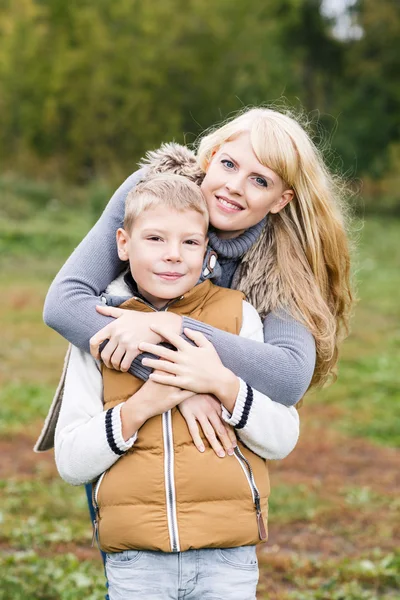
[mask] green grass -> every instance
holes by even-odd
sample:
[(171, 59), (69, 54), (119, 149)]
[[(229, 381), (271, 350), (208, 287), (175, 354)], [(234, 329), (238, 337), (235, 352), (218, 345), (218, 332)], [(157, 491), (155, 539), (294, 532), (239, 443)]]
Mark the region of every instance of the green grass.
[[(100, 209), (101, 197), (83, 202), (81, 211), (70, 211), (68, 202), (52, 201), (51, 190), (39, 187), (29, 192), (25, 199), (22, 185), (17, 204), (6, 213), (0, 209), (0, 284), (3, 294), (0, 321), (2, 340), (0, 351), (0, 436), (17, 453), (19, 441), (28, 453), (52, 398), (61, 369), (66, 342), (43, 325), (41, 313), (46, 290), (56, 271), (93, 222), (94, 204)], [(288, 532), (288, 540), (294, 531), (340, 541), (340, 548), (353, 547), (351, 556), (339, 555), (320, 556), (319, 552), (271, 551), (261, 555), (259, 598), (274, 600), (386, 600), (398, 598), (400, 555), (393, 549), (400, 504), (393, 490), (386, 492), (372, 480), (360, 484), (348, 479), (331, 482), (330, 487), (311, 475), (285, 478), (285, 469), (278, 467), (272, 477), (273, 486), (270, 504), (271, 520), (275, 529)], [(358, 263), (356, 269), (359, 301), (352, 324), (352, 334), (344, 345), (337, 383), (329, 388), (308, 394), (304, 409), (309, 433), (318, 438), (330, 432), (348, 439), (360, 437), (386, 447), (400, 447), (400, 372), (398, 360), (400, 347), (400, 313), (398, 296), (400, 287), (400, 221), (370, 219), (361, 230)], [(0, 600), (101, 599), (104, 595), (104, 581), (97, 551), (90, 551), (91, 531), (84, 490), (66, 485), (56, 476), (50, 457), (43, 455), (29, 461), (24, 470), (18, 462), (14, 476), (0, 481), (0, 542), (2, 549), (0, 560)]]
[(337, 419), (336, 426), (350, 435), (365, 437), (384, 445), (400, 447), (400, 371), (399, 367), (400, 345), (400, 305), (399, 301), (400, 279), (400, 222), (396, 220), (372, 220), (366, 222), (361, 232), (356, 269), (357, 293), (359, 300), (352, 323), (352, 333), (343, 346), (342, 357), (339, 366), (339, 376), (337, 382), (329, 388), (310, 393), (307, 402), (322, 404), (331, 403), (342, 409), (342, 416)]
[(13, 552), (0, 558), (1, 583), (0, 594), (0, 600), (55, 600), (98, 600), (104, 597), (105, 584), (101, 564), (86, 560), (82, 561), (70, 553), (64, 555), (46, 556), (31, 550), (20, 552)]

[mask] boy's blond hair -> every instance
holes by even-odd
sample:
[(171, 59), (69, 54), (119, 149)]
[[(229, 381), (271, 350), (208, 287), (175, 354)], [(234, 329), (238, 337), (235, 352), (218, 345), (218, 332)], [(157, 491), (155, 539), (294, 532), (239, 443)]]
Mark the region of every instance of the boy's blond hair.
[(209, 218), (207, 206), (203, 195), (198, 185), (182, 176), (171, 174), (159, 174), (151, 177), (140, 183), (127, 194), (125, 206), (124, 229), (129, 232), (138, 216), (146, 210), (156, 207), (160, 205), (180, 212), (191, 210), (198, 212), (204, 217), (206, 228), (208, 230)]

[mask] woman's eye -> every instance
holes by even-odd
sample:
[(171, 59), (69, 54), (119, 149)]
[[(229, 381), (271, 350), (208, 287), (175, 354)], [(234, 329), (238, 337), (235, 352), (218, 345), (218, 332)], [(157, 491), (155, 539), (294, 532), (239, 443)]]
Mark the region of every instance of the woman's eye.
[(267, 181), (264, 178), (260, 177), (256, 177), (255, 180), (257, 184), (263, 187), (268, 187)]
[(223, 165), (229, 169), (235, 168), (233, 167), (235, 166), (234, 163), (230, 160), (226, 159), (222, 159), (221, 162)]

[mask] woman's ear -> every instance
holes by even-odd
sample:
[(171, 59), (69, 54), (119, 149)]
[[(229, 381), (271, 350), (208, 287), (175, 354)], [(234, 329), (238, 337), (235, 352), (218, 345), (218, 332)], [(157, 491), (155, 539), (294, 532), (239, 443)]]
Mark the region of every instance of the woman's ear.
[(275, 214), (279, 212), (293, 199), (294, 195), (294, 191), (290, 189), (286, 189), (282, 194), (280, 198), (275, 205), (271, 208), (270, 213)]
[(127, 232), (122, 228), (117, 229), (116, 237), (118, 254), (120, 260), (124, 261), (129, 260), (128, 247), (129, 236)]

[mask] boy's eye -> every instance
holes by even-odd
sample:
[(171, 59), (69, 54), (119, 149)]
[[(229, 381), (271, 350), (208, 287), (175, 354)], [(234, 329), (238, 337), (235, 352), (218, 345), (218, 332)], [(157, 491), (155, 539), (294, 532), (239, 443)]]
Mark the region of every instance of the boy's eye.
[(163, 241), (161, 240), (163, 239), (158, 236), (149, 236), (147, 239), (150, 241)]
[(199, 245), (198, 241), (196, 240), (186, 240), (186, 242), (184, 243), (191, 245), (197, 245), (195, 246)]
[(222, 159), (221, 162), (223, 165), (229, 169), (233, 169), (235, 165), (234, 164), (231, 160), (227, 159)]

